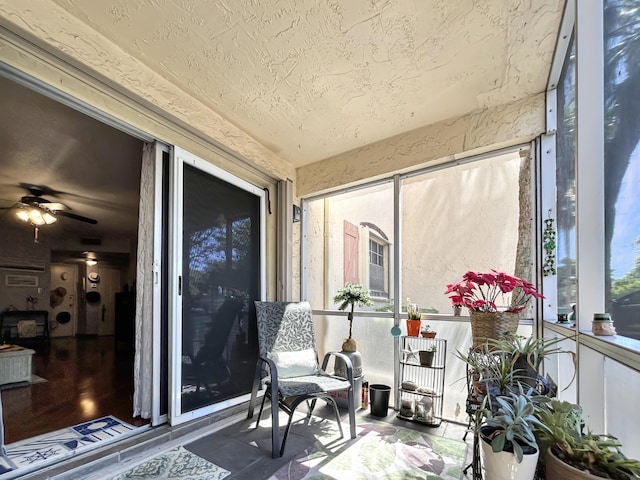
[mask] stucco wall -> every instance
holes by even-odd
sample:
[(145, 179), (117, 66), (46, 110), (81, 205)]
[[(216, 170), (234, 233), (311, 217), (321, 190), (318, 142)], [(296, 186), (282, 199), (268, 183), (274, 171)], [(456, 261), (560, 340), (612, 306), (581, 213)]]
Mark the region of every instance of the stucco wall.
[(523, 100), (493, 108), (481, 110), (468, 115), (440, 122), (403, 134), (318, 162), (297, 169), (297, 195), (303, 197), (369, 179), (383, 177), (440, 161), (467, 156), (529, 141), (545, 131), (545, 94), (539, 94)]
[(211, 109), (184, 92), (123, 50), (117, 47), (88, 26), (70, 15), (55, 3), (47, 0), (24, 0), (14, 5), (9, 2), (0, 2), (0, 25), (9, 31), (0, 32), (0, 60), (146, 132), (167, 143), (177, 145), (244, 178), (248, 175), (246, 170), (211, 150), (216, 143), (236, 153), (258, 169), (277, 179), (295, 178), (295, 171), (292, 166)]

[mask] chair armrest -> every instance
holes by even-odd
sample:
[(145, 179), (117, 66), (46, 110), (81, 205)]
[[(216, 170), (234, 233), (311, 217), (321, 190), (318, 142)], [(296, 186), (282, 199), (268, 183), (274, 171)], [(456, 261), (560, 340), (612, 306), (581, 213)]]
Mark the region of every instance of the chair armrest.
[(350, 358), (346, 355), (342, 353), (338, 352), (329, 352), (325, 354), (322, 365), (322, 370), (325, 371), (329, 360), (331, 356), (336, 356), (334, 357), (340, 358), (344, 361), (347, 371), (347, 379), (353, 386), (353, 367)]
[(269, 370), (268, 374), (269, 374), (271, 382), (277, 386), (278, 378), (277, 367), (274, 361), (265, 356), (259, 356), (259, 361), (262, 361), (268, 364)]

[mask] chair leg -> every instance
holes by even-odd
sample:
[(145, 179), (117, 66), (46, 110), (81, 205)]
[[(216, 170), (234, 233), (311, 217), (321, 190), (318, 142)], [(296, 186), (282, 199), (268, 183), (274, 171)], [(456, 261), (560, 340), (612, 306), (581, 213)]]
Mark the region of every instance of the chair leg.
[(261, 416), (263, 412), (266, 399), (267, 399), (267, 393), (265, 392), (262, 399), (261, 405), (259, 410), (259, 414), (257, 419), (255, 428), (257, 429), (261, 420)]
[(338, 407), (336, 401), (330, 396), (326, 397), (325, 396), (325, 400), (332, 405), (336, 418), (337, 423), (340, 431), (340, 435), (342, 439), (344, 437), (344, 433), (342, 428), (340, 415)]
[[(269, 387), (270, 388), (272, 425), (272, 458), (278, 458), (282, 456), (279, 438), (279, 400), (278, 391), (273, 381), (272, 382)], [(283, 445), (282, 451), (284, 448), (284, 443)]]
[(255, 407), (255, 403), (257, 396), (257, 394), (261, 379), (260, 377), (261, 369), (261, 363), (262, 362), (258, 361), (256, 366), (249, 405), (249, 409), (247, 418), (250, 419), (253, 417)]
[(348, 391), (348, 406), (350, 426), (350, 434), (352, 439), (356, 437), (356, 421), (355, 416), (354, 397), (354, 393), (353, 382), (351, 387)]

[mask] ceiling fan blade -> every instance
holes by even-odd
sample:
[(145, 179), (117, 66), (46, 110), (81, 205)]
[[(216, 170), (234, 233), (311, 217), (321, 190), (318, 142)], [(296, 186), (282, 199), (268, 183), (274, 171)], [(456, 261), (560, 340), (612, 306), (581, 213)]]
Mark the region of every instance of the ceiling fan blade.
[(62, 210), (58, 211), (55, 211), (55, 215), (65, 216), (66, 217), (84, 222), (91, 224), (98, 224), (97, 220), (79, 215), (69, 212)]

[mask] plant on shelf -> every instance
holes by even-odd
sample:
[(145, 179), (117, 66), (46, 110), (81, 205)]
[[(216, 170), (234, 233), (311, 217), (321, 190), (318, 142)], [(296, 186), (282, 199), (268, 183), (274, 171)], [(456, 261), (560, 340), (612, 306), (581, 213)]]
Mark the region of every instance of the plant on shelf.
[(430, 325), (426, 325), (421, 328), (421, 332), (422, 337), (427, 338), (435, 338), (437, 334), (437, 332), (431, 329)]
[(616, 437), (604, 434), (583, 433), (584, 427), (581, 407), (565, 401), (552, 400), (540, 403), (536, 411), (536, 416), (540, 423), (533, 431), (543, 452), (547, 452), (543, 463), (546, 470), (546, 478), (550, 480), (558, 478), (585, 479), (602, 479), (628, 480), (640, 478), (640, 461), (627, 458), (621, 451), (622, 446)]
[(349, 334), (347, 339), (342, 343), (342, 350), (353, 352), (357, 351), (357, 341), (352, 336), (352, 326), (354, 315), (354, 311), (355, 305), (366, 306), (374, 306), (368, 290), (363, 285), (347, 282), (344, 287), (340, 288), (334, 297), (333, 301), (339, 304), (338, 309), (344, 310), (351, 307), (348, 315), (349, 327)]
[(486, 312), (519, 312), (523, 310), (531, 298), (544, 298), (532, 284), (518, 277), (501, 272), (492, 269), (489, 273), (478, 273), (471, 271), (466, 272), (460, 281), (447, 285), (445, 294), (449, 295), (452, 305), (463, 305), (471, 311)]
[[(534, 430), (543, 431), (546, 427), (534, 414), (536, 407), (534, 402), (529, 394), (521, 389), (516, 393), (495, 397), (495, 404), (491, 404), (489, 397), (485, 397), (482, 403), (482, 407), (477, 411), (477, 415), (480, 432), (482, 463), (485, 469), (485, 479), (496, 479), (517, 478), (525, 480), (530, 480), (534, 478), (539, 454), (539, 450)], [(517, 476), (510, 475), (517, 471)]]
[(421, 313), (417, 308), (415, 309), (409, 309), (407, 313), (407, 318), (410, 320), (421, 320)]
[(565, 353), (570, 355), (573, 361), (574, 373), (572, 380), (566, 388), (571, 385), (575, 377), (576, 357), (575, 352), (561, 348), (557, 345), (563, 341), (563, 337), (549, 338), (526, 337), (507, 331), (500, 339), (487, 339), (487, 349), (494, 353), (501, 352), (507, 354), (511, 364), (511, 368), (519, 381), (533, 388), (542, 389), (540, 393), (547, 394), (545, 390), (545, 379), (539, 375), (540, 367), (542, 360), (551, 355)]

